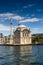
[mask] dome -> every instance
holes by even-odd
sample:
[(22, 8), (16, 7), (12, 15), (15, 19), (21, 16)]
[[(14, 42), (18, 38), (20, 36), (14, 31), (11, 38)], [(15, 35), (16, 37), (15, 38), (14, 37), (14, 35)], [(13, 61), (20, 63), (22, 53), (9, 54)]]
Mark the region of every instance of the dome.
[(24, 25), (19, 25), (18, 28), (28, 28)]
[(24, 25), (20, 24), (22, 25), (18, 25), (17, 28), (16, 27), (14, 31), (19, 30), (29, 29), (28, 30), (30, 29)]

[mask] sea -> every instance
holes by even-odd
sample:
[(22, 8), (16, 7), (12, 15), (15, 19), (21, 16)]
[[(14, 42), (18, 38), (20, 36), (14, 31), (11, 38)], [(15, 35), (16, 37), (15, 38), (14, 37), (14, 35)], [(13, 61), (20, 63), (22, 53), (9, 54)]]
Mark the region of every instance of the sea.
[(43, 65), (43, 45), (27, 45), (25, 46), (0, 46), (0, 65)]

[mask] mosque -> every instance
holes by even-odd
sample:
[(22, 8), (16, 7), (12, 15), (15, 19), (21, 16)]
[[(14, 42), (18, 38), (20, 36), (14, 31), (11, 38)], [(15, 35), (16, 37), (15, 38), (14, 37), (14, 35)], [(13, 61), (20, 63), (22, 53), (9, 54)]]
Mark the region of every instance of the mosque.
[(29, 29), (24, 25), (20, 24), (21, 25), (17, 25), (19, 26), (14, 30), (13, 34), (14, 32), (14, 38), (13, 43), (19, 45), (31, 44), (31, 30)]
[(10, 34), (11, 32), (10, 37), (8, 36), (4, 37), (3, 35), (2, 39), (0, 36), (1, 41), (4, 41), (0, 44), (5, 43), (3, 44), (15, 45), (20, 45), (31, 44), (31, 32), (30, 28), (26, 27), (26, 26), (19, 23), (16, 29), (14, 27), (13, 34), (12, 36), (12, 20), (9, 21), (11, 21), (10, 24)]

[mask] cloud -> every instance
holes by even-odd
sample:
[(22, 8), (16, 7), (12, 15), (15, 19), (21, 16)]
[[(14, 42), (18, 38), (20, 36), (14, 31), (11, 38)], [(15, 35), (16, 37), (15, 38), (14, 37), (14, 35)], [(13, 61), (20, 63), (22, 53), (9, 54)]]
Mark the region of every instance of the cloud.
[(20, 20), (25, 18), (17, 15), (12, 17), (14, 18), (12, 19)]
[[(10, 26), (5, 26), (7, 25), (0, 24), (0, 31), (3, 31), (10, 32)], [(16, 29), (18, 27), (16, 26), (12, 26), (12, 31)]]
[(2, 22), (8, 19), (10, 19), (11, 15), (12, 17), (12, 19), (19, 20), (23, 19), (25, 17), (22, 17), (18, 15), (16, 15), (12, 13), (2, 13), (4, 14), (0, 14), (0, 19)]
[(31, 4), (27, 6), (31, 7), (34, 6), (32, 5), (34, 4)]
[(8, 17), (13, 15), (15, 14), (9, 13), (2, 13), (1, 15), (0, 13), (0, 17)]
[(6, 26), (2, 24), (0, 24), (0, 31), (9, 31), (10, 29), (10, 27), (8, 26)]
[(39, 32), (40, 28), (31, 28), (32, 33), (34, 34)]
[[(10, 34), (10, 26), (5, 26), (7, 25), (0, 24), (0, 33), (3, 33), (5, 36)], [(14, 30), (15, 31), (17, 27), (18, 26), (12, 26), (12, 35)]]
[(28, 18), (30, 19), (26, 19), (19, 21), (22, 22), (35, 22), (43, 20), (43, 19), (35, 18)]
[(28, 6), (24, 6), (23, 8), (28, 8)]
[(4, 13), (0, 14), (0, 21), (3, 22), (8, 19), (11, 17), (9, 16), (14, 16), (14, 14), (10, 13)]
[[(25, 16), (25, 17), (13, 14), (14, 13), (2, 13), (4, 14), (0, 14), (0, 21), (3, 22), (8, 19), (10, 19), (11, 15), (12, 17), (12, 19), (17, 20), (19, 20), (21, 22), (35, 22), (43, 20), (43, 19), (36, 18), (32, 18)], [(34, 15), (35, 14), (31, 15), (34, 16)]]
[(38, 13), (39, 12), (43, 11), (41, 9), (37, 9)]
[(33, 31), (37, 31), (38, 32), (40, 28), (31, 28)]
[(25, 6), (22, 8), (26, 8), (34, 6), (34, 4), (30, 4)]
[(43, 32), (43, 28), (39, 28), (35, 27), (37, 28), (31, 28), (31, 30), (32, 34), (41, 33)]
[(32, 17), (36, 15), (35, 14), (31, 14)]

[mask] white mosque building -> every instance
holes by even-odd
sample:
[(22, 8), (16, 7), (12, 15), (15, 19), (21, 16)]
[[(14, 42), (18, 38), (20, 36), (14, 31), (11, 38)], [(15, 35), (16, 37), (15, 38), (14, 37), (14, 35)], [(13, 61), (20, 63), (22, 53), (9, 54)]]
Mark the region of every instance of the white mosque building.
[(31, 44), (31, 30), (24, 25), (21, 24), (17, 26), (19, 27), (16, 28), (16, 30), (14, 30), (14, 35), (12, 36), (14, 36), (13, 40), (13, 44), (18, 45), (20, 45)]
[[(4, 44), (15, 45), (24, 45), (31, 44), (31, 32), (30, 28), (26, 27), (25, 25), (19, 24), (18, 25), (16, 29), (14, 27), (13, 34), (12, 36), (12, 19), (10, 19), (11, 23), (10, 21), (10, 26), (11, 30), (10, 28), (11, 35), (9, 36), (11, 37), (7, 36), (3, 38), (2, 38), (4, 42)], [(0, 37), (0, 39), (1, 39), (1, 38)], [(3, 42), (2, 41), (2, 43), (3, 43)]]

